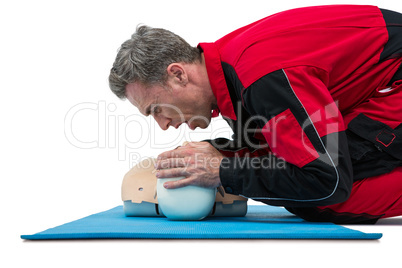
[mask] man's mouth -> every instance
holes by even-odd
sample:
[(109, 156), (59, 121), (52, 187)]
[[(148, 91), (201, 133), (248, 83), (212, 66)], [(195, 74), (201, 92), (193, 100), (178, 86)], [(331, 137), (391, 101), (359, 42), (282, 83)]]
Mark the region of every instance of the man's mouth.
[(185, 122), (178, 123), (172, 127), (176, 128), (174, 129), (177, 129), (184, 123), (188, 125), (188, 126), (191, 130), (195, 130), (197, 127), (198, 126), (193, 126), (187, 121), (183, 121)]
[(187, 124), (190, 129), (193, 130), (197, 127), (193, 127), (188, 121), (184, 121), (184, 122), (179, 123), (174, 126), (175, 129), (178, 129), (183, 123)]
[(179, 123), (174, 126), (177, 130), (181, 125), (182, 123)]

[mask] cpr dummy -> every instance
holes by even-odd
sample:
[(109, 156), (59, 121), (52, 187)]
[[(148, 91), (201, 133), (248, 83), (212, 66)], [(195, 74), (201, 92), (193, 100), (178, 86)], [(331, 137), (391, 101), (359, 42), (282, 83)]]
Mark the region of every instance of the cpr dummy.
[[(223, 191), (223, 187), (218, 193), (215, 189), (212, 189), (215, 201), (212, 199), (211, 205), (197, 204), (199, 200), (194, 200), (195, 196), (202, 192), (201, 195), (204, 196), (211, 193), (207, 193), (208, 189), (194, 189), (201, 187), (189, 186), (178, 189), (163, 189), (163, 179), (157, 179), (154, 164), (156, 160), (152, 158), (147, 158), (136, 165), (124, 175), (122, 186), (122, 197), (125, 216), (166, 216), (170, 219), (175, 220), (198, 220), (208, 216), (230, 216), (235, 217), (244, 216), (247, 212), (247, 199), (242, 197), (228, 194)], [(172, 207), (171, 197), (180, 199), (176, 207)], [(208, 209), (207, 213), (200, 218), (201, 209)], [(194, 212), (186, 211), (193, 203)], [(158, 186), (160, 201), (158, 202), (157, 184)], [(210, 201), (201, 201), (205, 203)]]

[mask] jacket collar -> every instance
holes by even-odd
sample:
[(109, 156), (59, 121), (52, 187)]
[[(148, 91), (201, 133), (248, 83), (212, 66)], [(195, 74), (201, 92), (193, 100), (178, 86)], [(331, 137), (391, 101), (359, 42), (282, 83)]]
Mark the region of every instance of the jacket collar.
[(213, 117), (217, 117), (220, 111), (222, 116), (233, 120), (237, 120), (234, 110), (229, 91), (226, 83), (218, 49), (214, 43), (199, 43), (198, 48), (202, 50), (204, 54), (205, 61), (207, 72), (212, 90), (217, 100), (218, 109), (214, 110), (212, 114)]

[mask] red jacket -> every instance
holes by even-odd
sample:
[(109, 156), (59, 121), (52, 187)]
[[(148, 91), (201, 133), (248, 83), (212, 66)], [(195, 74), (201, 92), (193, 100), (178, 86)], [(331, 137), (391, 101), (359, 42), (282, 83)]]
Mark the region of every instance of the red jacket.
[(210, 142), (226, 156), (220, 167), (221, 182), (227, 192), (241, 195), (274, 205), (289, 206), (320, 206), (343, 202), (348, 198), (353, 183), (352, 168), (345, 131), (348, 122), (344, 122), (343, 116), (374, 95), (377, 89), (385, 88), (402, 62), (402, 27), (396, 25), (402, 21), (398, 13), (369, 6), (336, 5), (295, 9), (272, 15), (234, 31), (213, 43), (200, 43), (199, 47), (204, 53), (209, 79), (218, 103), (219, 111), (231, 126), (235, 134), (234, 142), (218, 139)]

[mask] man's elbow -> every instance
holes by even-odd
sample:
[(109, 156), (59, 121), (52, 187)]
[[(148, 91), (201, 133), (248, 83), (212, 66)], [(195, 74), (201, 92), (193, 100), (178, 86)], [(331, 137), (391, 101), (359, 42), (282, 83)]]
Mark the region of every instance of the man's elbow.
[(346, 188), (342, 188), (338, 187), (335, 191), (333, 195), (326, 200), (327, 201), (323, 203), (322, 206), (334, 205), (340, 203), (342, 203), (348, 200), (350, 196), (351, 192), (351, 190)]
[(330, 189), (328, 189), (327, 194), (327, 198), (323, 199), (322, 202), (320, 202), (319, 206), (325, 206), (332, 205), (340, 203), (342, 203), (348, 200), (351, 194), (352, 190), (353, 180), (352, 176), (344, 174), (344, 175), (340, 176), (335, 185), (335, 186)]

